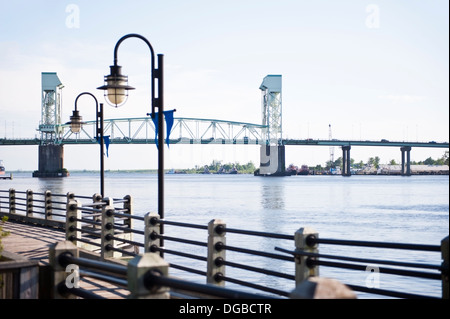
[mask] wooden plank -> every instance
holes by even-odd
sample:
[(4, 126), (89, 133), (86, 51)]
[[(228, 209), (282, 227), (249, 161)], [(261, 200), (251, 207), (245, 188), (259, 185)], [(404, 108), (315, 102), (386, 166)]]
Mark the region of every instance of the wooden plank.
[(18, 254), (28, 259), (34, 260), (38, 260), (40, 264), (48, 264), (48, 258), (49, 246), (57, 242), (65, 240), (65, 232), (54, 230), (54, 229), (19, 223), (8, 221), (3, 225), (3, 230), (9, 232), (9, 235), (2, 239), (2, 243), (5, 251), (7, 251)]

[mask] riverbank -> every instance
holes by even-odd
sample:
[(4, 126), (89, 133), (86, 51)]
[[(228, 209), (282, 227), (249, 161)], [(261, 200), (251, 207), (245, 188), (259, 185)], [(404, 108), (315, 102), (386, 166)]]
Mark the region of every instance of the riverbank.
[[(209, 171), (190, 169), (183, 169), (175, 170), (171, 169), (169, 170), (165, 170), (165, 174), (237, 174), (241, 174), (254, 175), (254, 171), (247, 171), (225, 172)], [(391, 176), (402, 175), (400, 171), (396, 170), (381, 170), (353, 171), (351, 175), (359, 175), (357, 176), (365, 175), (376, 176), (374, 175), (383, 176), (389, 175)], [(153, 169), (138, 169), (136, 170), (106, 170), (105, 173), (112, 174), (136, 173), (139, 174), (157, 174), (159, 170)], [(412, 170), (410, 175), (449, 175), (448, 166), (446, 170), (428, 170), (418, 171)], [(292, 175), (297, 176), (320, 175), (341, 176), (341, 173), (331, 173), (328, 171), (318, 171), (311, 169), (307, 174), (287, 174), (286, 176)], [(12, 171), (9, 176), (0, 176), (0, 180), (13, 180), (13, 174), (28, 174), (32, 175), (33, 171), (19, 171)], [(70, 174), (99, 174), (99, 171), (91, 170), (73, 170)]]

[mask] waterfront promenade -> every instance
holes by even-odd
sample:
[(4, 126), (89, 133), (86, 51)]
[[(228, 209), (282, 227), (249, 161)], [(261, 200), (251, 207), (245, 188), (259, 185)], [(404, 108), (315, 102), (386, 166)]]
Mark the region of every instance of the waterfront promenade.
[[(186, 223), (182, 215), (173, 220), (159, 219), (158, 213), (135, 214), (135, 206), (139, 207), (129, 195), (115, 198), (102, 198), (97, 194), (90, 196), (77, 196), (73, 193), (34, 192), (30, 189), (26, 191), (11, 189), (0, 191), (0, 216), (9, 217), (2, 229), (11, 233), (1, 240), (6, 252), (21, 255), (20, 261), (39, 265), (39, 287), (47, 294), (38, 298), (46, 298), (55, 283), (62, 285), (69, 275), (66, 266), (72, 264), (80, 266), (81, 286), (92, 297), (105, 297), (109, 299), (126, 298), (136, 293), (137, 273), (146, 274), (146, 294), (153, 285), (170, 288), (170, 298), (193, 297), (192, 293), (229, 298), (248, 298), (247, 289), (257, 290), (252, 297), (288, 298), (311, 277), (317, 277), (319, 266), (329, 273), (324, 278), (336, 278), (342, 273), (329, 267), (355, 270), (352, 275), (347, 272), (340, 280), (358, 294), (374, 294), (400, 298), (446, 298), (448, 289), (446, 277), (447, 261), (441, 259), (448, 256), (448, 238), (413, 243), (374, 238), (370, 241), (358, 239), (355, 235), (343, 238), (321, 236), (312, 227), (300, 227), (294, 232), (258, 230), (254, 225), (246, 229), (235, 228), (221, 219), (211, 219), (207, 225), (191, 219)], [(352, 279), (367, 271), (367, 264), (381, 264), (378, 271), (394, 276), (408, 277), (414, 288), (409, 291), (400, 291), (386, 287), (374, 289)], [(164, 278), (155, 276), (152, 269), (164, 266)], [(70, 258), (65, 255), (62, 260), (49, 257), (50, 249), (56, 258), (67, 252), (79, 257)], [(347, 247), (336, 254), (330, 254), (330, 245)], [(394, 261), (383, 249), (399, 249)], [(270, 239), (270, 244), (259, 247), (244, 244), (259, 243)], [(361, 256), (362, 246), (364, 251), (371, 249), (371, 253)], [(59, 279), (49, 280), (52, 271)], [(149, 268), (142, 272), (136, 272), (140, 266)], [(423, 260), (426, 255), (429, 262), (425, 264), (417, 261)], [(203, 276), (199, 285), (194, 276)], [(54, 244), (59, 244), (58, 251), (52, 249)], [(104, 282), (106, 271), (110, 282)], [(395, 214), (389, 213), (391, 224)], [(400, 265), (406, 269), (391, 268)], [(250, 184), (260, 180), (252, 178)], [(227, 218), (234, 221), (230, 213)], [(321, 252), (317, 251), (320, 243)]]
[[(17, 254), (29, 260), (38, 262), (41, 270), (45, 270), (49, 265), (49, 250), (52, 245), (65, 240), (65, 232), (50, 228), (21, 223), (11, 222), (7, 222), (2, 229), (10, 234), (2, 239), (3, 250)], [(114, 285), (110, 283), (86, 276), (81, 276), (80, 283), (80, 287), (106, 298), (111, 299), (120, 299), (127, 298), (129, 291), (120, 287)], [(49, 292), (40, 291), (41, 295)]]

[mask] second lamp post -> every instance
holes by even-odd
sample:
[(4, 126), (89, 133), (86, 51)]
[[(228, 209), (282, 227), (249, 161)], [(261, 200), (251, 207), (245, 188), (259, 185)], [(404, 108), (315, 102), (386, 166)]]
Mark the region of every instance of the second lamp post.
[(76, 97), (75, 102), (75, 108), (68, 124), (70, 124), (71, 131), (76, 134), (80, 132), (83, 122), (78, 110), (77, 109), (77, 103), (79, 98), (84, 95), (89, 95), (94, 98), (96, 105), (96, 138), (100, 145), (100, 191), (102, 198), (105, 196), (104, 191), (104, 138), (103, 115), (103, 105), (104, 104), (100, 103), (100, 111), (98, 102), (94, 95), (88, 92), (83, 92)]
[[(104, 77), (105, 85), (97, 88), (105, 91), (105, 95), (110, 104), (117, 107), (124, 103), (128, 95), (128, 90), (135, 89), (127, 84), (127, 76), (121, 74), (121, 66), (117, 65), (118, 60), (117, 56), (119, 46), (125, 39), (134, 37), (142, 40), (146, 43), (150, 50), (151, 56), (151, 112), (146, 115), (151, 115), (152, 119), (156, 116), (155, 108), (158, 108), (157, 116), (158, 116), (157, 126), (158, 144), (158, 213), (160, 218), (164, 219), (164, 130), (163, 111), (164, 106), (163, 93), (164, 89), (163, 82), (163, 54), (157, 54), (158, 64), (158, 69), (155, 68), (155, 56), (153, 48), (149, 41), (141, 35), (135, 33), (126, 35), (119, 39), (114, 48), (114, 59), (113, 64), (110, 68), (110, 74)], [(158, 90), (157, 97), (155, 93), (156, 81)], [(161, 234), (163, 234), (163, 226), (161, 223)], [(161, 247), (163, 245), (161, 238)]]

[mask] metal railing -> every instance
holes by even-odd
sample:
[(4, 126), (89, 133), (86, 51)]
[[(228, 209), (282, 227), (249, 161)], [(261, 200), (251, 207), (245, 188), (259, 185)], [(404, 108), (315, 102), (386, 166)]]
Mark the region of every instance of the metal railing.
[[(310, 251), (293, 251), (275, 246), (276, 251), (287, 253), (301, 259), (311, 270), (321, 266), (360, 271), (369, 271), (372, 275), (373, 279), (380, 274), (386, 274), (442, 281), (442, 298), (448, 298), (448, 236), (442, 240), (441, 245), (431, 245), (367, 241), (347, 240), (319, 238), (317, 234), (310, 234), (306, 237), (305, 242)], [(442, 254), (442, 262), (440, 265), (425, 263), (399, 261), (352, 257), (337, 255), (322, 254), (318, 253), (317, 248), (319, 243), (323, 245), (342, 245), (356, 247), (366, 247), (384, 249), (395, 249), (412, 251), (433, 252)], [(345, 284), (353, 290), (357, 291), (386, 296), (400, 298), (433, 298), (433, 297), (400, 291), (396, 291), (378, 288), (375, 282), (369, 286), (364, 286)]]
[[(76, 248), (96, 252), (102, 262), (109, 262), (118, 258), (129, 261), (142, 255), (140, 249), (145, 254), (157, 255), (167, 261), (169, 268), (206, 279), (206, 284), (223, 288), (227, 282), (245, 291), (270, 294), (274, 298), (288, 298), (293, 296), (293, 289), (283, 290), (278, 283), (281, 280), (296, 289), (312, 277), (319, 275), (319, 267), (337, 268), (367, 273), (369, 264), (375, 275), (379, 273), (418, 278), (442, 282), (442, 298), (448, 298), (448, 236), (438, 245), (409, 244), (347, 240), (320, 238), (317, 232), (309, 228), (301, 228), (292, 235), (238, 229), (229, 227), (221, 220), (212, 220), (206, 225), (193, 224), (159, 219), (158, 213), (148, 213), (143, 216), (134, 214), (132, 197), (128, 196), (120, 199), (102, 198), (98, 193), (91, 196), (75, 196), (72, 192), (65, 195), (52, 194), (48, 191), (43, 193), (21, 192), (11, 189), (7, 191), (0, 190), (0, 215), (7, 215), (13, 220), (22, 220), (29, 219), (34, 223), (40, 221), (44, 225), (55, 227), (65, 231), (66, 237)], [(357, 247), (407, 250), (442, 254), (440, 265), (424, 263), (349, 257), (340, 255), (325, 254), (318, 251), (319, 246), (335, 245)], [(426, 298), (430, 296), (351, 284), (343, 283), (354, 291), (399, 298)], [(271, 251), (254, 249), (242, 244), (260, 239), (276, 241), (278, 246)], [(274, 286), (267, 284), (272, 280), (264, 280), (264, 283), (242, 277), (250, 273), (273, 278)], [(248, 262), (249, 258), (266, 260), (261, 267)], [(143, 240), (135, 240), (134, 235), (139, 235)], [(203, 284), (191, 282), (192, 287)], [(65, 200), (52, 200), (65, 196)], [(280, 262), (287, 265), (280, 268)], [(58, 224), (48, 224), (49, 220)], [(274, 265), (272, 269), (266, 265)], [(164, 285), (177, 285), (173, 283)]]
[[(89, 299), (104, 299), (104, 297), (80, 286), (80, 273), (86, 272), (88, 276), (100, 278), (104, 281), (117, 285), (129, 291), (129, 298), (151, 298), (166, 299), (170, 298), (169, 288), (173, 288), (221, 298), (234, 299), (268, 299), (269, 297), (211, 285), (200, 284), (183, 280), (168, 276), (169, 265), (157, 253), (146, 253), (135, 257), (125, 265), (112, 264), (108, 262), (79, 257), (79, 248), (67, 241), (55, 244), (50, 250), (50, 264), (54, 272), (52, 284), (52, 298), (70, 298), (79, 297)], [(68, 277), (68, 266), (72, 272)]]

